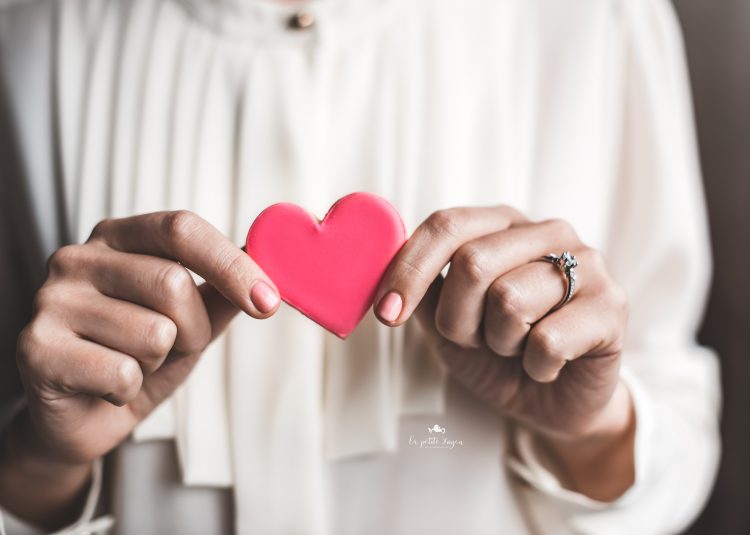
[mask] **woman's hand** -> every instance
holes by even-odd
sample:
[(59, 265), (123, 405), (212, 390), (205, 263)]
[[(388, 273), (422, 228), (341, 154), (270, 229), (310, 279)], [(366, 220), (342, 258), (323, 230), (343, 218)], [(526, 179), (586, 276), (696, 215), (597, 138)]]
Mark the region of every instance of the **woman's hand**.
[[(40, 466), (48, 476), (56, 476), (53, 495), (45, 502), (43, 489), (24, 499), (24, 476), (16, 470), (16, 487), (8, 495), (0, 477), (0, 503), (26, 518), (54, 518), (54, 501), (60, 507), (70, 500), (69, 494), (85, 482), (91, 462), (119, 444), (143, 418), (182, 384), (204, 349), (223, 329), (239, 309), (256, 318), (267, 318), (278, 308), (279, 296), (272, 283), (244, 252), (205, 221), (188, 211), (156, 213), (99, 223), (86, 244), (63, 247), (51, 256), (48, 266), (48, 278), (36, 296), (34, 317), (19, 337), (17, 355), (29, 407), (9, 431), (2, 465), (24, 467), (43, 481)], [(197, 286), (186, 267), (208, 281)], [(5, 481), (14, 474), (5, 470)]]
[[(630, 395), (619, 379), (620, 354), (627, 320), (627, 302), (623, 291), (610, 277), (600, 254), (584, 245), (569, 224), (556, 220), (532, 223), (511, 207), (453, 208), (434, 213), (417, 229), (392, 262), (376, 295), (375, 314), (389, 326), (401, 325), (415, 312), (430, 340), (453, 376), (464, 386), (502, 414), (509, 415), (535, 430), (548, 448), (566, 484), (595, 498), (610, 499), (618, 496), (633, 482), (632, 445), (634, 426)], [(557, 266), (536, 260), (549, 253), (559, 254), (567, 249), (578, 259), (576, 294), (568, 304), (552, 312), (566, 290), (566, 280)], [(440, 273), (449, 262), (451, 266), (444, 280)]]

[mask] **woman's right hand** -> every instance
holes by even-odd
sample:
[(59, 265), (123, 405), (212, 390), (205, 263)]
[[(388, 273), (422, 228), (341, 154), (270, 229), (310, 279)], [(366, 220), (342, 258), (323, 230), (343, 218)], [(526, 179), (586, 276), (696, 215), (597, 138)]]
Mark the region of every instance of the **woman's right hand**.
[[(49, 259), (47, 280), (36, 295), (33, 318), (19, 336), (17, 357), (29, 405), (12, 430), (14, 447), (56, 465), (83, 466), (114, 448), (161, 402), (183, 382), (207, 345), (219, 334), (239, 309), (258, 319), (269, 317), (277, 310), (280, 300), (274, 285), (248, 255), (200, 217), (186, 211), (155, 213), (100, 222), (86, 244), (66, 246), (55, 252)], [(188, 269), (204, 278), (206, 282), (197, 286)]]

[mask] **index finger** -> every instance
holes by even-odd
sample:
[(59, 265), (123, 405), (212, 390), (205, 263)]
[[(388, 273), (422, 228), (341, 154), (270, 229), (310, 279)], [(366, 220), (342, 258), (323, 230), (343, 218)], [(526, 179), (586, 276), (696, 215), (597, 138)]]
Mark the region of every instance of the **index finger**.
[(280, 301), (278, 291), (272, 282), (245, 252), (227, 238), (212, 225), (192, 212), (180, 210), (167, 212), (158, 212), (118, 219), (110, 219), (100, 222), (92, 233), (91, 240), (100, 240), (118, 251), (156, 256), (177, 261), (203, 278), (234, 305), (253, 317), (264, 318), (276, 310)]
[(388, 325), (399, 325), (406, 321), (412, 314), (432, 283), (438, 276), (461, 245), (485, 235), (503, 230), (527, 220), (518, 211), (508, 206), (495, 206), (491, 207), (455, 208), (437, 211), (431, 215), (418, 227), (393, 260), (381, 281), (375, 295), (374, 308), (377, 317)]

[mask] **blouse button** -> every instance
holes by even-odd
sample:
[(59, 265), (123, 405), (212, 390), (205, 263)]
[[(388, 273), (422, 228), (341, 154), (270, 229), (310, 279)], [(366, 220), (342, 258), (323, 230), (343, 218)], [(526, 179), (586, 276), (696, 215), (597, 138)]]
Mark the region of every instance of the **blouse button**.
[(288, 25), (289, 28), (295, 30), (303, 30), (311, 28), (314, 24), (315, 20), (313, 16), (310, 12), (304, 11), (298, 11), (289, 18)]

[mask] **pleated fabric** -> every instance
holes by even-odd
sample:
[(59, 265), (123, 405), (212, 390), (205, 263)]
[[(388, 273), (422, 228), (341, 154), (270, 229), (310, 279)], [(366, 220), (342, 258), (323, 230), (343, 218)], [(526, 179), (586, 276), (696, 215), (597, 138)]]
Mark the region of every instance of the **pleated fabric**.
[[(290, 31), (287, 22), (294, 10), (288, 3), (257, 0), (73, 0), (54, 3), (52, 110), (70, 239), (83, 242), (100, 219), (160, 210), (190, 209), (241, 245), (253, 218), (272, 202), (294, 201), (320, 216), (339, 197), (356, 190), (382, 194), (399, 209), (410, 231), (434, 210), (459, 205), (511, 204), (534, 218), (563, 217), (572, 223), (586, 242), (614, 259), (612, 273), (631, 292), (634, 323), (627, 359), (661, 404), (637, 400), (638, 411), (660, 418), (651, 435), (639, 428), (637, 494), (630, 507), (608, 508), (556, 487), (553, 475), (527, 476), (533, 487), (521, 492), (505, 465), (504, 420), (466, 396), (450, 397), (443, 368), (426, 348), (416, 325), (390, 331), (368, 316), (345, 343), (286, 306), (262, 323), (242, 315), (207, 351), (186, 383), (134, 431), (135, 440), (175, 439), (185, 485), (234, 487), (238, 533), (285, 534), (361, 533), (366, 520), (374, 533), (512, 533), (566, 531), (599, 533), (615, 525), (632, 532), (646, 516), (673, 532), (672, 497), (676, 488), (655, 475), (663, 469), (673, 475), (688, 473), (682, 462), (701, 467), (698, 489), (682, 507), (695, 507), (709, 486), (714, 410), (694, 392), (717, 395), (708, 360), (697, 356), (689, 336), (699, 312), (707, 269), (705, 231), (678, 31), (665, 2), (640, 1), (318, 0), (305, 4), (316, 20), (310, 30)], [(439, 458), (408, 446), (409, 430), (426, 429), (434, 417), (467, 442), (463, 449)], [(684, 396), (673, 400), (657, 382), (681, 367)], [(682, 256), (685, 280), (677, 287), (661, 264)], [(675, 213), (694, 214), (687, 220), (668, 220)], [(678, 441), (682, 455), (664, 449)], [(662, 303), (685, 305), (664, 311)], [(628, 269), (637, 256), (641, 270)]]
[[(477, 19), (470, 5), (460, 20), (443, 9), (425, 18), (425, 6), (372, 1), (317, 3), (315, 31), (295, 35), (284, 26), (288, 11), (279, 2), (134, 1), (86, 3), (70, 9), (61, 4), (57, 94), (68, 144), (63, 149), (70, 227), (81, 242), (100, 219), (168, 209), (191, 209), (241, 244), (252, 220), (267, 205), (281, 201), (297, 202), (322, 217), (334, 200), (352, 191), (370, 191), (392, 200), (411, 229), (433, 210), (454, 205), (501, 202), (525, 206), (530, 181), (501, 179), (533, 174), (530, 143), (534, 137), (533, 100), (535, 58), (510, 57), (508, 45), (514, 39), (533, 39), (513, 25), (515, 5), (509, 3), (495, 9), (501, 28), (485, 37), (498, 73), (519, 71), (514, 86), (488, 71), (469, 54), (467, 40), (452, 39)], [(208, 350), (185, 385), (134, 432), (137, 440), (175, 437), (185, 484), (235, 486), (239, 531), (263, 533), (326, 533), (324, 461), (396, 449), (400, 415), (442, 412), (444, 371), (412, 332), (408, 357), (404, 355), (404, 329), (388, 330), (369, 315), (345, 343), (285, 306), (272, 320), (260, 322), (242, 316)], [(488, 121), (485, 115), (516, 116), (517, 120)]]

